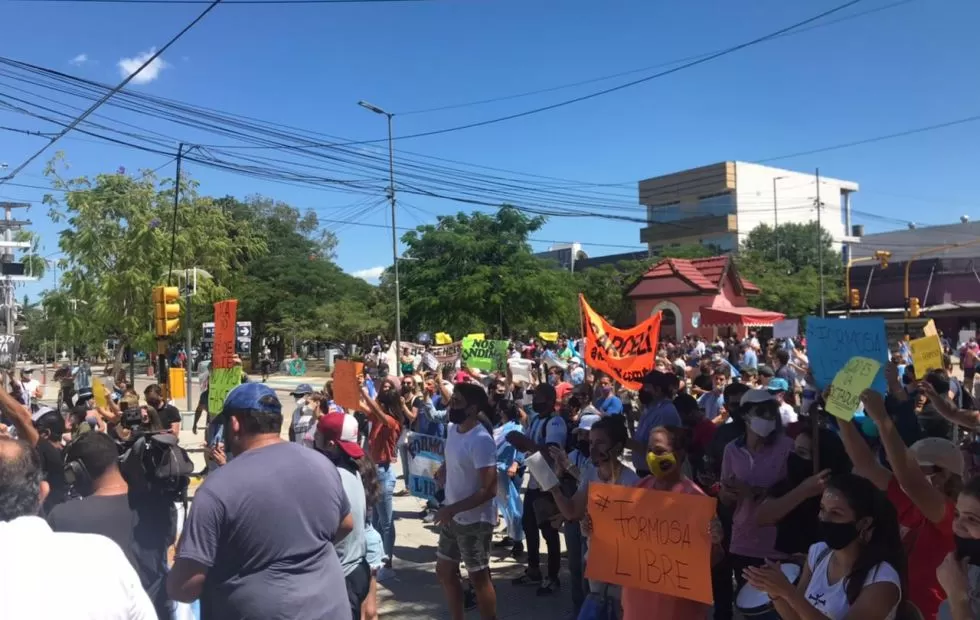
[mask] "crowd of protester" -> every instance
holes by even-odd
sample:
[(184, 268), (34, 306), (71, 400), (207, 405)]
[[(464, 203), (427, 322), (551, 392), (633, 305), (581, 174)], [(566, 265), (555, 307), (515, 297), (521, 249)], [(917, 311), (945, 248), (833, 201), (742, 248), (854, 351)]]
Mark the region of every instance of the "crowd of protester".
[[(516, 380), (511, 371), (485, 372), (403, 351), (395, 374), (380, 364), (367, 364), (357, 408), (337, 405), (332, 384), (297, 386), (284, 406), (274, 390), (260, 383), (244, 383), (230, 392), (219, 415), (208, 415), (208, 471), (176, 540), (173, 498), (139, 492), (120, 466), (120, 450), (140, 434), (177, 434), (180, 425), (154, 385), (140, 397), (126, 388), (104, 407), (95, 406), (91, 391), (80, 390), (63, 413), (23, 399), (29, 378), (5, 381), (0, 394), (0, 539), (7, 553), (0, 574), (0, 599), (13, 618), (173, 618), (175, 603), (197, 603), (201, 618), (378, 618), (377, 585), (397, 576), (400, 564), (395, 544), (399, 521), (392, 498), (410, 493), (410, 433), (434, 436), (445, 442), (436, 493), (419, 500), (419, 518), (438, 531), (435, 574), (453, 620), (476, 608), (484, 619), (497, 618), (497, 588), (529, 588), (539, 597), (556, 597), (580, 620), (744, 617), (961, 620), (980, 618), (980, 477), (975, 477), (979, 416), (971, 390), (947, 368), (917, 374), (900, 345), (885, 370), (887, 394), (865, 391), (853, 421), (830, 416), (810, 374), (804, 340), (761, 341), (753, 332), (742, 339), (664, 341), (637, 391), (583, 365), (579, 342), (512, 344), (510, 356), (532, 360), (530, 380)], [(592, 482), (717, 497), (717, 512), (710, 525), (713, 605), (585, 578), (592, 527), (586, 502)], [(69, 608), (42, 608), (43, 573), (63, 582), (91, 573), (99, 579), (98, 595), (71, 601)], [(527, 472), (526, 459), (535, 452), (543, 456), (560, 482), (547, 490)], [(503, 586), (490, 568), (495, 552), (523, 564), (523, 572)]]

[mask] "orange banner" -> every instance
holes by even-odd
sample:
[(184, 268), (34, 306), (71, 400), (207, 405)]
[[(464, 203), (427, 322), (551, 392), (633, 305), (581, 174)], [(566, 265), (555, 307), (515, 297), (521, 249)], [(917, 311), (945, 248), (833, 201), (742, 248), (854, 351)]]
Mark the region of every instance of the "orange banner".
[(596, 483), (589, 484), (588, 508), (593, 530), (590, 540), (586, 576), (591, 579), (712, 604), (710, 523), (716, 513), (716, 500), (710, 497)]
[(340, 360), (335, 363), (332, 375), (333, 383), (333, 400), (338, 404), (346, 409), (355, 410), (360, 407), (361, 391), (358, 378), (363, 372), (363, 363), (344, 360)]
[(609, 374), (612, 378), (631, 389), (640, 389), (641, 379), (654, 368), (660, 330), (662, 314), (658, 312), (642, 323), (632, 328), (623, 330), (613, 327), (589, 306), (583, 295), (579, 294), (579, 298), (582, 316), (582, 332), (586, 341), (585, 360), (588, 365)]
[(235, 355), (237, 306), (237, 300), (227, 300), (214, 304), (215, 320), (212, 368), (232, 368), (233, 364), (232, 359)]

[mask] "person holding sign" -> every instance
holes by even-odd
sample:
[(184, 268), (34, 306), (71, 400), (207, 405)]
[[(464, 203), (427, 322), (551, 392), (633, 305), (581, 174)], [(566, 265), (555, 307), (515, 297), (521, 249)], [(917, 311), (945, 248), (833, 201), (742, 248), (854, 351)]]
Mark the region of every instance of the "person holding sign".
[(952, 525), (955, 516), (957, 493), (962, 486), (963, 456), (956, 446), (948, 440), (932, 437), (920, 440), (908, 448), (902, 440), (880, 394), (872, 390), (866, 390), (861, 397), (867, 415), (875, 424), (887, 458), (893, 469), (889, 471), (878, 462), (852, 421), (840, 424), (841, 437), (854, 466), (854, 473), (871, 480), (879, 489), (887, 492), (888, 498), (898, 512), (900, 524), (908, 530), (903, 540), (909, 547), (909, 578), (908, 599), (927, 620), (936, 618), (937, 609), (945, 596), (936, 576), (936, 570), (947, 554), (954, 549)]
[(843, 620), (853, 618), (865, 620), (894, 620), (902, 600), (906, 578), (906, 560), (901, 542), (897, 514), (882, 491), (876, 488), (871, 481), (854, 474), (844, 474), (831, 480), (822, 495), (818, 530), (822, 540), (811, 546), (798, 585), (793, 585), (778, 564), (768, 561), (762, 567), (746, 567), (744, 575), (750, 586), (769, 595), (780, 618), (784, 620)]
[[(673, 493), (704, 496), (703, 490), (683, 473), (688, 451), (688, 433), (685, 429), (676, 427), (656, 427), (651, 433), (645, 458), (651, 474), (636, 483), (637, 487)], [(624, 587), (622, 592), (623, 620), (644, 620), (648, 618), (705, 618), (710, 608), (701, 602), (636, 588)], [(713, 557), (718, 559), (723, 551), (720, 546), (724, 535), (720, 521), (716, 519), (711, 522), (710, 533)]]

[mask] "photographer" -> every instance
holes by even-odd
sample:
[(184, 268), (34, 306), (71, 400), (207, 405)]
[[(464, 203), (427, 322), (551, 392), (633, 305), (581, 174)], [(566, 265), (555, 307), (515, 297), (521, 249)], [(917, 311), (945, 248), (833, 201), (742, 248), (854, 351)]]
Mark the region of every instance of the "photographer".
[(123, 551), (139, 576), (143, 587), (152, 601), (159, 618), (170, 618), (170, 604), (167, 599), (165, 585), (167, 549), (175, 539), (175, 509), (171, 499), (165, 495), (151, 492), (139, 493), (131, 490), (119, 467), (119, 446), (107, 435), (96, 432), (82, 434), (65, 449), (65, 477), (79, 499), (66, 502), (54, 507), (46, 518), (53, 531), (100, 534), (114, 540)]
[(154, 408), (157, 412), (165, 430), (169, 430), (173, 435), (179, 437), (181, 422), (181, 418), (180, 411), (174, 406), (166, 402), (163, 397), (163, 392), (161, 386), (157, 384), (151, 384), (144, 389), (144, 397), (147, 405)]

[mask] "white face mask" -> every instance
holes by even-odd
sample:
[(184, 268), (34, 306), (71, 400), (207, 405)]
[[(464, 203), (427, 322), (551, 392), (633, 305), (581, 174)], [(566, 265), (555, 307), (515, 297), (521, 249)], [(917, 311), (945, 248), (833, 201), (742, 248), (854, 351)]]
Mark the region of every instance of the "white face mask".
[(761, 437), (768, 437), (775, 429), (777, 423), (773, 420), (768, 420), (754, 416), (749, 418), (749, 428), (756, 434)]

